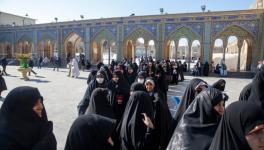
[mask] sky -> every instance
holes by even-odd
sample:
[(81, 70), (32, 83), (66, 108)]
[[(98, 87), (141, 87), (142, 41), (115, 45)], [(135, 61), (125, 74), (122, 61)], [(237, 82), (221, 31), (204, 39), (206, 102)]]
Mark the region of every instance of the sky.
[(84, 19), (94, 19), (116, 17), (121, 17), (128, 16), (133, 13), (137, 16), (146, 15), (154, 15), (159, 14), (160, 8), (163, 8), (165, 13), (172, 14), (178, 13), (182, 13), (201, 12), (201, 6), (206, 4), (206, 10), (215, 11), (238, 10), (248, 9), (255, 0), (0, 0), (0, 11), (18, 15), (24, 16), (28, 13), (28, 17), (36, 19), (36, 23), (46, 23), (55, 22), (54, 18), (57, 17), (59, 22), (64, 21), (81, 20), (80, 15), (84, 15)]

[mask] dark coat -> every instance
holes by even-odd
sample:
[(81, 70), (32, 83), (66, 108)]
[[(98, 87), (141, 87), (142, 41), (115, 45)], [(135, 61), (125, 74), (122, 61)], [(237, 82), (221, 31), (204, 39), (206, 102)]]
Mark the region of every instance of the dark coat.
[(238, 101), (229, 105), (225, 111), (225, 112), (220, 122), (212, 142), (210, 147), (209, 150), (251, 150), (245, 137), (249, 132), (257, 126), (260, 125), (264, 124), (264, 112), (261, 108), (261, 107), (256, 104), (251, 102), (242, 101)]
[(210, 146), (212, 140), (216, 131), (219, 121), (220, 115), (214, 110), (214, 106), (218, 104), (222, 99), (223, 101), (222, 94), (219, 90), (213, 88), (209, 88), (199, 94), (191, 104), (184, 114), (182, 118), (174, 132), (167, 149), (177, 149), (192, 150), (196, 149), (203, 150), (207, 150)]
[(135, 91), (131, 96), (127, 104), (122, 120), (122, 124), (120, 133), (121, 147), (122, 150), (138, 150), (151, 149), (152, 143), (150, 129), (149, 130), (142, 120), (145, 117), (143, 117), (142, 113), (146, 113), (146, 114), (153, 122), (153, 109), (151, 105), (151, 101), (149, 96), (147, 93), (140, 91)]
[(42, 117), (40, 117), (34, 112), (32, 108), (33, 108), (37, 101), (41, 99), (43, 105), (43, 100), (37, 88), (27, 87), (18, 87), (9, 92), (1, 108), (0, 113), (0, 144), (1, 150), (56, 150), (56, 145), (57, 145), (55, 137), (53, 133), (53, 126), (52, 122), (47, 120), (47, 116), (46, 114), (45, 107), (42, 111)]
[(115, 121), (106, 117), (94, 114), (88, 114), (79, 117), (75, 120), (71, 127), (67, 137), (66, 145), (65, 146), (65, 150), (113, 150), (113, 148), (107, 141), (107, 140), (111, 135), (114, 130), (115, 126)]

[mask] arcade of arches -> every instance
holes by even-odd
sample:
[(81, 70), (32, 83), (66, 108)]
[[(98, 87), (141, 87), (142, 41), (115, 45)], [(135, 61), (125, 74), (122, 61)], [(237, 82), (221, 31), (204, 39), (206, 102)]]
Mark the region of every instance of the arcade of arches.
[(113, 60), (120, 60), (124, 57), (129, 58), (133, 58), (137, 61), (141, 58), (150, 56), (155, 60), (166, 59), (175, 60), (187, 63), (189, 69), (193, 67), (199, 59), (203, 62), (214, 63), (215, 66), (221, 62), (225, 62), (229, 71), (254, 71), (257, 61), (264, 58), (264, 29), (260, 28), (264, 25), (263, 16), (264, 18), (264, 11), (260, 10), (244, 10), (242, 11), (214, 12), (208, 12), (205, 17), (203, 13), (157, 15), (149, 16), (139, 16), (118, 18), (111, 18), (92, 20), (87, 20), (72, 22), (60, 22), (56, 24), (40, 24), (36, 26), (15, 27), (10, 29), (0, 28), (0, 55), (9, 57), (10, 58), (15, 57), (15, 53), (30, 53), (49, 58), (56, 54), (61, 57), (62, 63), (66, 65), (66, 58), (77, 57), (81, 54), (85, 55), (85, 58), (94, 63), (101, 61), (108, 65)]

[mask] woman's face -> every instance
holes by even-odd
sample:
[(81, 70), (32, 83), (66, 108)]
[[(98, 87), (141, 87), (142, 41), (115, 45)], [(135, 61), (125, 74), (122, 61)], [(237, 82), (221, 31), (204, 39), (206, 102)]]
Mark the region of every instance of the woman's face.
[(148, 83), (145, 83), (146, 89), (148, 92), (152, 92), (153, 91), (155, 86), (150, 82), (146, 82)]
[(221, 101), (216, 105), (215, 104), (214, 109), (219, 115), (223, 115), (224, 114), (225, 106), (225, 101), (223, 100)]
[(32, 108), (35, 113), (40, 117), (42, 117), (43, 104), (41, 103), (41, 99), (37, 100), (37, 101), (33, 108)]
[[(254, 132), (247, 135), (246, 134), (246, 139), (248, 143), (252, 150), (264, 150), (264, 129), (259, 129), (261, 130), (258, 130)], [(255, 129), (260, 127), (258, 126), (256, 126)], [(264, 125), (260, 125), (263, 126), (264, 126)]]
[(118, 82), (119, 78), (118, 77), (114, 75), (112, 78), (112, 79), (116, 84)]

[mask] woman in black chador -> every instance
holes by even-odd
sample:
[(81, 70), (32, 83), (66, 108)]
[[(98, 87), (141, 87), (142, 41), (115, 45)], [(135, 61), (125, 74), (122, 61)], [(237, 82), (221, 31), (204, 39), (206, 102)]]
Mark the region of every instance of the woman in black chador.
[(239, 100), (240, 101), (248, 101), (249, 95), (250, 97), (251, 91), (252, 83), (247, 84), (245, 87), (244, 87), (240, 93)]
[(224, 104), (226, 99), (220, 91), (214, 88), (208, 88), (208, 89), (200, 93), (191, 104), (184, 114), (176, 129), (175, 130), (167, 149), (174, 150), (174, 149), (195, 150), (195, 149), (200, 150), (208, 150), (217, 128), (220, 120), (221, 116), (224, 112)]
[(107, 87), (107, 83), (106, 76), (104, 72), (105, 71), (99, 70), (96, 75), (96, 78), (89, 83), (83, 98), (78, 105), (77, 110), (78, 108), (78, 114), (79, 116), (84, 114), (86, 110), (89, 105), (90, 100), (91, 96), (92, 93), (94, 89), (99, 88), (105, 88)]
[(130, 87), (132, 84), (133, 83), (134, 83), (137, 76), (136, 70), (135, 70), (133, 65), (132, 64), (129, 64), (128, 68), (127, 66), (127, 81)]
[(153, 116), (153, 109), (152, 107), (150, 98), (147, 93), (140, 91), (135, 91), (131, 96), (128, 102), (122, 120), (121, 124), (122, 122), (120, 133), (121, 150), (142, 150), (153, 149), (152, 132), (154, 128), (153, 121), (154, 121)]
[(258, 72), (253, 79), (251, 88), (250, 95), (248, 99), (248, 101), (251, 101), (258, 104), (258, 105), (262, 107), (263, 111), (264, 109), (264, 91), (263, 93), (264, 89), (264, 70), (262, 70)]
[(168, 143), (172, 134), (173, 130), (171, 113), (170, 112), (167, 103), (166, 105), (166, 100), (164, 94), (159, 90), (158, 89), (156, 85), (157, 85), (154, 78), (150, 77), (148, 77), (147, 79), (146, 77), (145, 86), (147, 91), (151, 98), (154, 114), (154, 118), (155, 122), (154, 123), (155, 127), (154, 132), (154, 139), (155, 137), (153, 144), (156, 149), (162, 149), (160, 150), (166, 149)]
[(112, 79), (109, 83), (108, 86), (108, 88), (110, 92), (110, 104), (112, 107), (118, 122), (121, 118), (123, 114), (124, 110), (126, 106), (126, 104), (129, 98), (130, 92), (130, 88), (121, 71), (114, 71)]
[(229, 105), (224, 113), (216, 132), (210, 147), (209, 150), (262, 150), (264, 146), (263, 138), (264, 136), (264, 112), (261, 107), (256, 104), (251, 102), (242, 101), (238, 101)]
[(144, 84), (135, 82), (131, 85), (130, 90), (130, 94), (131, 96), (133, 92), (138, 91), (142, 91), (146, 92), (146, 90)]
[(37, 88), (29, 87), (25, 86), (23, 87), (18, 87), (9, 92), (1, 108), (0, 113), (0, 149), (3, 150), (56, 150), (56, 145), (57, 145), (55, 137), (53, 133), (53, 126), (52, 122), (47, 120), (47, 115), (43, 103), (43, 99), (39, 92)]
[(225, 89), (226, 81), (223, 79), (221, 79), (219, 80), (212, 85), (212, 87), (217, 89), (223, 92)]
[(0, 100), (3, 100), (2, 95), (1, 97), (2, 91), (7, 90), (6, 82), (5, 81), (3, 77), (2, 76), (2, 75), (0, 70)]
[(96, 88), (92, 93), (90, 100), (90, 102), (85, 114), (96, 114), (104, 116), (110, 118), (115, 119), (115, 115), (114, 114), (111, 106), (109, 102), (108, 90), (104, 88)]
[(199, 93), (207, 87), (206, 82), (201, 79), (197, 78), (195, 78), (191, 80), (186, 88), (186, 89), (183, 95), (180, 103), (176, 112), (175, 116), (173, 116), (174, 120), (174, 127), (175, 129), (177, 125), (182, 117), (182, 116), (192, 102)]
[(94, 114), (88, 114), (80, 116), (76, 119), (72, 125), (68, 134), (66, 143), (65, 148), (65, 150), (114, 150), (113, 147), (114, 144), (111, 135), (113, 133), (115, 126), (115, 121), (109, 118)]

